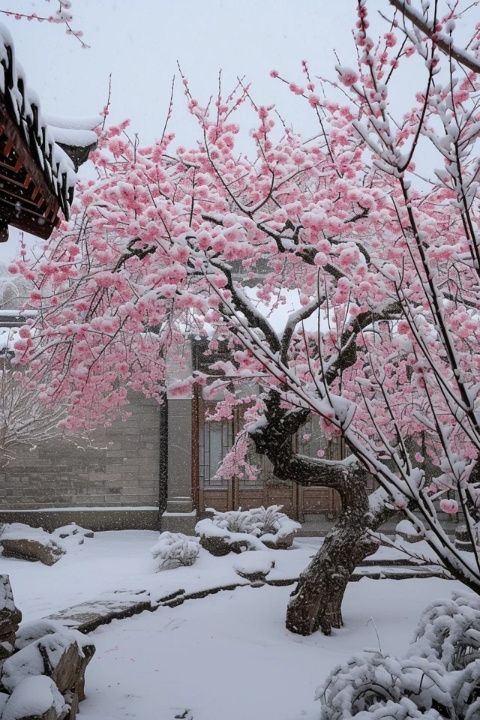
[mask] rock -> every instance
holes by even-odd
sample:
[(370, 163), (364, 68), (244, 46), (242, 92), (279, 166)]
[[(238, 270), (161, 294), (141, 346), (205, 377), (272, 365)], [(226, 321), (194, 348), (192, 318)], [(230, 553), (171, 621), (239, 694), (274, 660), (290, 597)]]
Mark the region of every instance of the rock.
[(61, 539), (73, 537), (77, 537), (80, 543), (84, 538), (94, 538), (94, 532), (88, 529), (82, 527), (73, 522), (72, 523), (65, 525), (55, 529), (51, 534)]
[(59, 560), (65, 551), (55, 540), (52, 536), (41, 528), (32, 528), (21, 523), (11, 523), (3, 526), (0, 536), (0, 544), (3, 548), (3, 554), (7, 557), (11, 557), (33, 561), (39, 561), (47, 565), (52, 565)]
[(275, 561), (268, 557), (258, 557), (256, 553), (247, 553), (242, 555), (238, 561), (234, 562), (233, 567), (238, 575), (254, 583), (263, 583), (273, 567), (275, 566)]
[(0, 575), (0, 660), (4, 659), (12, 653), (15, 641), (15, 636), (22, 618), (22, 614), (15, 605), (12, 591), (8, 575)]
[(53, 680), (45, 675), (25, 677), (15, 688), (4, 706), (2, 720), (62, 720), (69, 716), (69, 709)]
[(67, 692), (64, 696), (65, 701), (69, 708), (69, 712), (67, 716), (67, 720), (75, 720), (76, 717), (79, 710), (79, 705), (80, 699), (84, 699), (84, 697), (79, 699), (78, 692)]
[(467, 552), (473, 552), (474, 550), (471, 540), (469, 532), (466, 524), (458, 524), (455, 529), (455, 546), (460, 550)]
[(3, 713), (6, 703), (10, 697), (7, 693), (0, 692), (0, 718), (4, 717), (3, 716)]
[(422, 534), (418, 531), (412, 522), (406, 519), (402, 519), (397, 525), (395, 529), (395, 533), (405, 541), (411, 543), (416, 543), (422, 541), (424, 538)]
[(65, 625), (59, 622), (54, 621), (47, 618), (25, 623), (24, 622), (16, 634), (15, 646), (16, 650), (20, 650), (45, 636), (60, 632), (65, 629)]
[(50, 616), (47, 620), (61, 623), (64, 627), (73, 628), (83, 633), (88, 633), (100, 626), (105, 624), (114, 619), (123, 619), (153, 608), (151, 597), (147, 591), (117, 591), (105, 593), (93, 601), (87, 601), (61, 611)]
[(9, 658), (4, 662), (0, 679), (1, 687), (11, 693), (25, 677), (45, 675), (53, 679), (61, 693), (74, 690), (80, 685), (83, 691), (83, 682), (85, 669), (94, 652), (93, 646), (89, 644), (85, 637), (76, 631), (68, 630), (63, 630), (45, 636), (24, 647)]

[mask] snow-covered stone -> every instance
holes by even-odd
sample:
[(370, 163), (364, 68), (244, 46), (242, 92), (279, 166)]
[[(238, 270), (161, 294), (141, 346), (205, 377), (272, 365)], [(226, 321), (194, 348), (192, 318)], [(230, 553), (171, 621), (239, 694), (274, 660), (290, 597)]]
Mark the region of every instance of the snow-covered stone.
[(195, 529), (196, 534), (200, 536), (200, 544), (214, 555), (224, 555), (231, 551), (239, 553), (248, 550), (283, 549), (289, 548), (296, 533), (301, 527), (300, 523), (289, 518), (286, 514), (281, 512), (282, 506), (274, 505), (266, 508), (262, 506), (246, 511), (239, 511), (218, 512), (212, 509), (213, 517), (204, 519), (198, 522)]
[(84, 668), (85, 651), (84, 651), (85, 639), (80, 637), (76, 631), (68, 630), (63, 630), (58, 632), (44, 636), (30, 644), (25, 646), (4, 662), (0, 678), (0, 682), (3, 688), (10, 692), (26, 677), (41, 675), (47, 675), (53, 679), (61, 692), (69, 690), (75, 685)]
[(74, 522), (60, 527), (52, 531), (52, 535), (59, 540), (65, 540), (80, 544), (84, 543), (85, 538), (94, 538), (94, 533), (92, 530), (86, 529), (78, 525)]
[(13, 523), (3, 525), (0, 534), (0, 545), (3, 549), (4, 556), (11, 557), (33, 561), (39, 561), (47, 565), (52, 565), (58, 561), (65, 552), (64, 548), (60, 546), (52, 536), (41, 528), (34, 528), (22, 523)]
[(400, 536), (404, 540), (411, 543), (416, 543), (422, 541), (424, 538), (411, 521), (406, 519), (402, 519), (396, 526), (395, 531), (396, 535)]
[[(16, 634), (15, 649), (20, 650), (34, 642), (48, 635), (64, 631), (66, 627), (60, 622), (46, 618), (22, 624)], [(79, 633), (76, 633), (75, 638), (82, 648), (87, 641), (87, 639)]]
[[(472, 541), (472, 537), (468, 529), (466, 524), (460, 523), (455, 528), (455, 545), (459, 550), (463, 550), (465, 552), (474, 552), (474, 549)], [(475, 539), (476, 534), (476, 530), (471, 533)]]
[(68, 707), (53, 680), (43, 675), (24, 677), (15, 688), (5, 705), (1, 716), (2, 720), (60, 720), (66, 717), (68, 712)]
[(12, 591), (8, 575), (0, 575), (0, 660), (9, 656), (13, 651), (15, 640), (15, 635), (22, 617), (21, 613), (15, 605)]
[(264, 581), (266, 577), (275, 566), (275, 561), (269, 556), (260, 555), (257, 553), (244, 553), (233, 563), (233, 567), (237, 574), (253, 582), (260, 582)]
[(182, 533), (161, 532), (157, 542), (152, 548), (151, 552), (157, 564), (158, 570), (172, 569), (182, 566), (189, 566), (194, 564), (199, 554), (199, 546), (198, 542), (190, 539)]

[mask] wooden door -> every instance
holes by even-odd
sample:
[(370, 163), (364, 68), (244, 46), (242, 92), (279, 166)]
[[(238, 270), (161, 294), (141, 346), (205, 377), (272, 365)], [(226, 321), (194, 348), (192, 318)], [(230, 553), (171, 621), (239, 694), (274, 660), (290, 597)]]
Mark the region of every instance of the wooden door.
[[(275, 504), (282, 505), (285, 513), (296, 519), (304, 520), (305, 515), (320, 514), (334, 514), (340, 510), (340, 502), (336, 492), (327, 488), (315, 487), (302, 487), (292, 482), (281, 481), (274, 476), (271, 464), (267, 458), (257, 455), (252, 448), (249, 454), (249, 461), (259, 468), (255, 479), (246, 478), (241, 472), (230, 477), (220, 477), (216, 474), (221, 461), (232, 447), (243, 420), (241, 413), (237, 412), (233, 420), (214, 422), (206, 421), (205, 415), (209, 408), (209, 404), (199, 398), (197, 403), (198, 459), (194, 464), (194, 496), (196, 497), (198, 510), (201, 516), (210, 508), (223, 512), (239, 508), (248, 509), (262, 505), (267, 506)], [(313, 431), (311, 422), (296, 440), (299, 451), (305, 454), (314, 456), (317, 451), (322, 448), (324, 455), (330, 459), (342, 457), (343, 449), (340, 444), (328, 444), (317, 434)]]

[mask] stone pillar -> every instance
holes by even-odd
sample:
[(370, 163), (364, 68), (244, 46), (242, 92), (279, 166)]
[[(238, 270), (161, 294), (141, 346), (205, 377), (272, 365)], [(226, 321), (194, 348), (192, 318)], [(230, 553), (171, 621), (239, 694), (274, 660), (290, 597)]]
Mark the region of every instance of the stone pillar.
[[(181, 396), (169, 397), (167, 391), (168, 443), (168, 468), (167, 499), (166, 508), (161, 518), (161, 530), (189, 534), (193, 534), (197, 518), (197, 512), (194, 507), (192, 493), (192, 447), (193, 407), (192, 394), (189, 390)], [(186, 367), (182, 368), (181, 372), (171, 373), (169, 379), (171, 383), (191, 374), (191, 363)]]

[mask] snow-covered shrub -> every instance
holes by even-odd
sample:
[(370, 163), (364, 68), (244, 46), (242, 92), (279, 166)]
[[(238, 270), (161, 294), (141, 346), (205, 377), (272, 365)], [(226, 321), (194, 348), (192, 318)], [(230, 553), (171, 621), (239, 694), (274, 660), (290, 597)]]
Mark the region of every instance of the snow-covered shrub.
[(316, 698), (321, 700), (322, 706), (321, 720), (348, 720), (352, 718), (366, 720), (393, 718), (397, 720), (407, 720), (419, 718), (426, 720), (440, 720), (444, 718), (455, 717), (453, 703), (445, 678), (446, 672), (443, 665), (423, 658), (413, 657), (399, 659), (385, 655), (378, 651), (370, 651), (355, 656), (345, 664), (335, 667), (322, 687), (317, 690)]
[(181, 533), (162, 532), (157, 542), (153, 547), (151, 551), (154, 558), (158, 564), (158, 570), (172, 569), (181, 566), (188, 566), (193, 565), (199, 554), (199, 544)]
[(455, 593), (451, 600), (438, 601), (429, 605), (421, 615), (414, 639), (405, 657), (395, 658), (376, 651), (366, 652), (355, 656), (346, 663), (335, 668), (316, 694), (322, 705), (321, 720), (393, 720), (413, 720), (417, 718), (425, 720), (479, 720), (480, 714), (480, 599), (473, 595)]
[(409, 654), (431, 659), (441, 661), (447, 670), (461, 670), (475, 660), (480, 658), (480, 599), (472, 594), (454, 593), (451, 599), (435, 601), (424, 610), (420, 618), (415, 632), (414, 641), (410, 648)]
[(451, 694), (454, 699), (458, 718), (462, 720), (478, 720), (480, 717), (480, 660), (475, 660), (467, 665), (463, 671), (452, 673), (453, 681), (451, 684)]
[(244, 511), (240, 509), (235, 511), (221, 512), (209, 509), (213, 514), (212, 518), (205, 519), (198, 522), (196, 526), (196, 534), (200, 536), (200, 543), (215, 555), (226, 554), (231, 551), (238, 552), (245, 550), (251, 550), (271, 548), (273, 549), (286, 548), (290, 546), (297, 531), (301, 527), (299, 523), (289, 518), (285, 513), (281, 512), (283, 505), (273, 505), (268, 507), (260, 507)]

